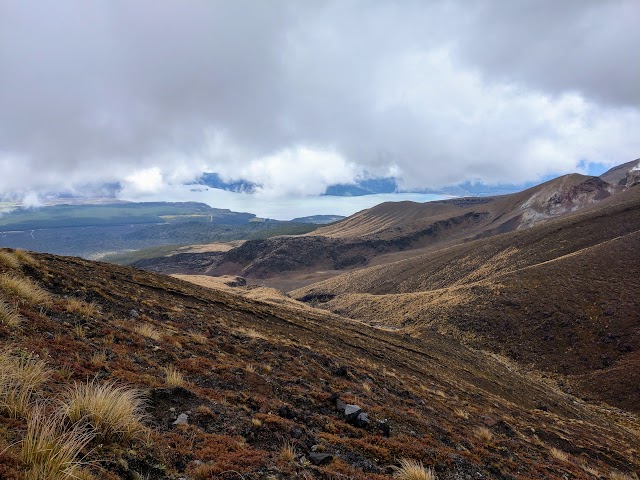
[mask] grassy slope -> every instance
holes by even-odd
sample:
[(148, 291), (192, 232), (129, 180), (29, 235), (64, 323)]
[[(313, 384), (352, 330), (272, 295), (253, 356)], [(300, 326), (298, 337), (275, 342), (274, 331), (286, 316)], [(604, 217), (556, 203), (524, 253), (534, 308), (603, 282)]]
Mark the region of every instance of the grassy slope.
[(415, 333), (430, 327), (460, 331), (477, 345), (499, 351), (519, 360), (545, 369), (574, 375), (583, 392), (624, 407), (637, 410), (640, 400), (635, 367), (640, 344), (637, 315), (640, 310), (640, 273), (637, 257), (640, 241), (640, 189), (632, 189), (598, 208), (522, 231), (456, 246), (413, 259), (368, 269), (335, 278), (294, 292), (297, 298), (332, 299), (322, 305), (326, 308), (377, 324), (401, 326)]
[(520, 192), (496, 197), (466, 198), (422, 203), (408, 202), (388, 202), (357, 213), (340, 222), (319, 229), (313, 234), (336, 238), (395, 238), (417, 231), (423, 230), (434, 223), (471, 213), (483, 215), (482, 219), (470, 227), (460, 238), (493, 231), (510, 231), (522, 223), (528, 225), (545, 218), (550, 218), (563, 212), (562, 205), (567, 208), (581, 208), (589, 203), (589, 199), (593, 200), (596, 191), (610, 188), (605, 185), (593, 185), (597, 178), (576, 174), (571, 174), (554, 179)]
[[(198, 480), (214, 478), (295, 478), (389, 478), (399, 458), (416, 458), (435, 468), (439, 479), (468, 478), (593, 478), (587, 468), (606, 474), (614, 470), (628, 472), (640, 469), (638, 421), (636, 417), (590, 406), (536, 378), (519, 372), (510, 364), (469, 349), (452, 340), (432, 332), (417, 340), (405, 335), (377, 329), (301, 305), (294, 308), (265, 303), (128, 268), (48, 255), (35, 255), (37, 266), (0, 267), (0, 273), (28, 277), (50, 292), (51, 299), (44, 309), (25, 301), (18, 304), (24, 320), (20, 328), (0, 325), (0, 339), (14, 351), (45, 358), (54, 375), (35, 396), (53, 400), (72, 382), (91, 378), (133, 385), (148, 392), (147, 425), (152, 429), (146, 439), (135, 440), (129, 445), (118, 443), (89, 444), (89, 468), (104, 479), (133, 478), (138, 474), (160, 479), (184, 476)], [(22, 467), (16, 449), (24, 430), (24, 420), (0, 417), (0, 438), (8, 448), (0, 458), (0, 476), (14, 479)], [(375, 422), (386, 418), (392, 435), (387, 439), (376, 429), (368, 431), (348, 426), (331, 405), (331, 393), (362, 406)], [(308, 456), (312, 445), (337, 457), (327, 466), (318, 467), (280, 456), (283, 443), (290, 442), (298, 452)], [(186, 377), (184, 387), (169, 389), (163, 368), (174, 366)], [(71, 297), (94, 303), (95, 308), (83, 314), (67, 310)], [(177, 414), (189, 411), (189, 426), (176, 427), (171, 423)], [(158, 333), (156, 340), (137, 333), (141, 324), (153, 327)], [(554, 455), (552, 447), (568, 453), (567, 460)], [(336, 375), (338, 366), (348, 366), (348, 376)]]

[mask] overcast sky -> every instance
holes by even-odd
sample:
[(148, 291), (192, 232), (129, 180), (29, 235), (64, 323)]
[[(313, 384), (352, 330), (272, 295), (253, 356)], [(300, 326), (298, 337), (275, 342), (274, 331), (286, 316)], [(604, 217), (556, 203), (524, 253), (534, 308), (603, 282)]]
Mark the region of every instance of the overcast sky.
[(105, 0), (50, 1), (0, 0), (0, 193), (19, 195), (74, 189), (86, 192), (103, 182), (121, 182), (126, 194), (161, 192), (165, 185), (188, 182), (204, 171), (216, 171), (228, 179), (242, 178), (261, 184), (263, 196), (322, 193), (328, 184), (350, 182), (366, 171), (377, 176), (395, 175), (406, 188), (442, 186), (472, 180), (519, 183), (583, 169), (591, 163), (614, 165), (640, 157), (640, 2), (636, 0), (321, 1)]

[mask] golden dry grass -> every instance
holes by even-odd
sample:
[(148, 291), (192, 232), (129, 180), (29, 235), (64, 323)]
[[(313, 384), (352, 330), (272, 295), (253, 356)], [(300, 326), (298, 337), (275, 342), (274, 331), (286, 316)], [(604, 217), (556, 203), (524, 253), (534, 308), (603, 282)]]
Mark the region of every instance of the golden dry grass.
[(257, 339), (266, 339), (267, 337), (256, 330), (254, 328), (238, 327), (236, 330), (237, 332), (242, 334), (250, 338)]
[(402, 480), (435, 480), (436, 478), (435, 474), (431, 468), (426, 468), (422, 462), (410, 459), (401, 459), (399, 468), (397, 466), (393, 477)]
[(91, 431), (77, 426), (71, 429), (65, 429), (64, 419), (58, 415), (48, 413), (42, 406), (35, 406), (28, 419), (26, 433), (20, 444), (20, 460), (28, 469), (24, 475), (24, 480), (63, 480), (81, 478), (83, 474), (80, 468), (82, 461), (81, 453), (94, 436)]
[(206, 275), (192, 275), (174, 274), (173, 277), (208, 288), (216, 290), (222, 290), (231, 294), (266, 303), (273, 305), (287, 306), (298, 309), (309, 310), (310, 308), (307, 304), (293, 299), (279, 290), (274, 288), (261, 286), (241, 287), (230, 287), (228, 283), (236, 278), (231, 276), (213, 277)]
[(633, 479), (635, 478), (630, 475), (620, 472), (616, 471), (612, 471), (609, 475), (608, 478), (611, 480), (635, 480)]
[(0, 288), (5, 294), (16, 297), (21, 300), (33, 305), (42, 305), (48, 303), (50, 299), (48, 292), (47, 292), (26, 277), (21, 277), (10, 275), (0, 275)]
[(580, 468), (581, 468), (586, 472), (596, 477), (600, 477), (600, 471), (587, 463), (583, 459), (579, 464)]
[(12, 328), (20, 327), (19, 326), (21, 322), (21, 317), (19, 313), (9, 304), (0, 298), (0, 323)]
[(489, 443), (493, 438), (493, 434), (492, 433), (488, 428), (484, 427), (477, 427), (474, 431), (473, 433), (475, 437), (485, 443)]
[(459, 418), (466, 419), (470, 418), (469, 417), (469, 413), (463, 409), (459, 408), (455, 408), (457, 409), (454, 409), (454, 415)]
[(79, 338), (85, 338), (86, 334), (84, 327), (80, 324), (76, 324), (75, 326), (74, 324), (73, 330), (74, 334)]
[(0, 265), (12, 269), (20, 269), (20, 263), (18, 259), (14, 253), (6, 251), (0, 251)]
[(133, 330), (137, 333), (143, 336), (151, 339), (157, 341), (161, 340), (161, 334), (153, 325), (145, 323), (141, 323), (136, 325)]
[(30, 266), (35, 266), (39, 263), (38, 262), (34, 257), (24, 250), (20, 249), (16, 249), (13, 253), (16, 258), (23, 264), (32, 265)]
[(206, 335), (200, 332), (192, 332), (191, 331), (190, 336), (196, 343), (204, 344), (208, 343), (209, 339)]
[(280, 457), (282, 461), (286, 464), (290, 464), (294, 462), (297, 456), (297, 452), (294, 446), (289, 442), (283, 444), (280, 450)]
[(66, 302), (65, 309), (67, 312), (77, 314), (87, 318), (91, 318), (95, 316), (98, 312), (97, 306), (92, 302), (87, 302), (74, 298), (69, 298)]
[(142, 425), (144, 402), (142, 393), (136, 389), (127, 386), (110, 383), (99, 384), (95, 381), (87, 383), (76, 383), (66, 394), (63, 404), (64, 414), (73, 422), (79, 424), (87, 424), (96, 430), (97, 434), (105, 441), (112, 441), (118, 439), (130, 440), (145, 429)]
[(0, 350), (0, 409), (8, 416), (12, 418), (24, 418), (32, 405), (35, 393), (49, 377), (50, 373), (44, 361), (24, 356), (13, 355), (8, 349)]
[(260, 419), (256, 417), (253, 417), (251, 420), (252, 425), (257, 428), (261, 427), (263, 425), (263, 421)]
[(569, 460), (569, 455), (565, 452), (557, 448), (553, 447), (550, 450), (551, 456), (558, 460), (565, 462)]
[(98, 367), (103, 366), (107, 358), (107, 355), (105, 351), (98, 351), (93, 354), (90, 360), (90, 364), (95, 367)]
[(181, 386), (186, 383), (184, 378), (181, 372), (176, 369), (174, 365), (169, 366), (164, 368), (165, 377), (165, 381), (167, 385), (174, 386)]

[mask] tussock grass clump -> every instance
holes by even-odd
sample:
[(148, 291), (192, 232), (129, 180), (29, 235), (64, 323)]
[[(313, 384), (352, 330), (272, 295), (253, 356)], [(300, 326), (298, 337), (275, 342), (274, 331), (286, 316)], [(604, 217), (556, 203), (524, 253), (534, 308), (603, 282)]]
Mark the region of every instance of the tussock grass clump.
[(89, 318), (94, 317), (98, 311), (96, 305), (92, 302), (87, 302), (74, 298), (69, 298), (66, 303), (65, 308), (67, 312), (77, 314), (84, 317)]
[(190, 332), (190, 335), (193, 340), (197, 343), (202, 344), (206, 344), (209, 340), (209, 338), (204, 334), (200, 332)]
[(77, 325), (74, 325), (73, 330), (74, 334), (79, 338), (85, 338), (86, 334), (85, 330), (83, 325), (79, 324), (75, 324)]
[(635, 479), (631, 476), (617, 471), (612, 471), (609, 475), (609, 479), (612, 480), (633, 480)]
[(62, 480), (82, 478), (82, 472), (80, 467), (82, 463), (81, 452), (94, 437), (92, 432), (78, 426), (71, 429), (65, 429), (65, 422), (61, 416), (48, 414), (42, 406), (35, 406), (27, 421), (27, 429), (24, 437), (21, 442), (20, 459), (28, 469), (24, 476), (25, 480)]
[(91, 358), (89, 363), (94, 367), (101, 367), (106, 362), (107, 356), (106, 352), (104, 351), (98, 351), (93, 354)]
[(183, 376), (181, 372), (176, 369), (174, 365), (169, 366), (164, 368), (165, 376), (165, 380), (168, 386), (181, 386), (186, 383)]
[(455, 408), (453, 413), (454, 413), (455, 416), (462, 419), (467, 419), (469, 418), (469, 414), (466, 410), (459, 408)]
[(159, 331), (153, 326), (149, 324), (145, 323), (141, 323), (134, 327), (134, 332), (135, 332), (143, 336), (151, 339), (157, 341), (161, 339), (161, 335)]
[(553, 447), (550, 450), (551, 455), (556, 459), (565, 462), (569, 460), (569, 455), (565, 452), (557, 448)]
[(63, 410), (65, 414), (72, 422), (80, 424), (89, 424), (104, 441), (114, 441), (118, 439), (130, 440), (145, 429), (142, 423), (144, 402), (143, 395), (138, 389), (112, 383), (99, 384), (95, 381), (87, 383), (76, 383), (67, 393), (63, 405)]
[(422, 462), (410, 459), (400, 459), (400, 467), (396, 467), (396, 471), (393, 477), (402, 480), (435, 480), (436, 478), (435, 474), (431, 468), (426, 468)]
[(294, 446), (290, 443), (286, 441), (281, 448), (280, 453), (280, 458), (285, 464), (289, 464), (294, 463), (297, 456), (297, 452)]
[(38, 305), (46, 304), (50, 299), (49, 293), (27, 278), (10, 275), (0, 275), (0, 289), (7, 294), (18, 298), (31, 304)]
[(246, 336), (253, 339), (267, 339), (267, 337), (256, 330), (254, 328), (238, 327), (236, 330), (237, 332)]
[(586, 462), (586, 460), (581, 460), (578, 465), (581, 468), (586, 472), (596, 477), (600, 477), (600, 471), (594, 467), (593, 467)]
[(16, 249), (13, 253), (16, 258), (23, 264), (34, 266), (38, 264), (38, 262), (34, 257), (24, 250), (20, 249)]
[(19, 313), (9, 304), (0, 298), (0, 323), (12, 328), (15, 328), (19, 326), (21, 322), (21, 317)]
[(12, 269), (20, 269), (20, 262), (14, 253), (7, 251), (0, 251), (0, 265)]
[(12, 355), (10, 351), (6, 349), (0, 351), (0, 409), (11, 418), (25, 417), (33, 402), (33, 397), (35, 393), (49, 377), (50, 373), (44, 361), (23, 356)]
[(485, 443), (489, 443), (493, 438), (493, 434), (488, 428), (484, 427), (477, 427), (474, 431), (473, 433), (476, 438)]
[(261, 427), (263, 425), (263, 421), (260, 419), (256, 417), (253, 417), (251, 421), (252, 425), (257, 428)]

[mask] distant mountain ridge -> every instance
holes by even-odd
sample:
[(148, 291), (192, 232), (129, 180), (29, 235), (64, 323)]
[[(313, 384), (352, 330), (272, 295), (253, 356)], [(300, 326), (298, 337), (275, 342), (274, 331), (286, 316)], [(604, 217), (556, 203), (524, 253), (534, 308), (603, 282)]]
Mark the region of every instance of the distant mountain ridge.
[[(308, 234), (308, 241), (301, 238), (280, 238), (246, 243), (221, 255), (220, 260), (205, 272), (192, 272), (218, 275), (240, 275), (264, 279), (279, 277), (290, 272), (311, 273), (315, 271), (336, 271), (366, 266), (377, 257), (455, 243), (527, 228), (550, 219), (572, 213), (596, 204), (623, 190), (624, 186), (612, 185), (599, 178), (572, 173), (516, 193), (492, 197), (469, 197), (423, 203), (407, 202), (387, 202), (355, 214), (341, 221), (319, 228)], [(146, 267), (153, 263), (147, 260)], [(312, 275), (305, 278), (312, 281)]]
[[(486, 196), (507, 194), (517, 192), (533, 184), (517, 185), (504, 184), (500, 185), (488, 185), (481, 183), (465, 182), (459, 185), (452, 185), (439, 188), (405, 189), (401, 188), (396, 177), (367, 177), (357, 179), (352, 183), (346, 183), (330, 185), (325, 189), (324, 196), (339, 196), (344, 197), (394, 193), (411, 193), (434, 194), (457, 196)], [(203, 185), (213, 188), (239, 193), (254, 193), (260, 185), (246, 180), (226, 181), (217, 173), (204, 173), (194, 184)]]

